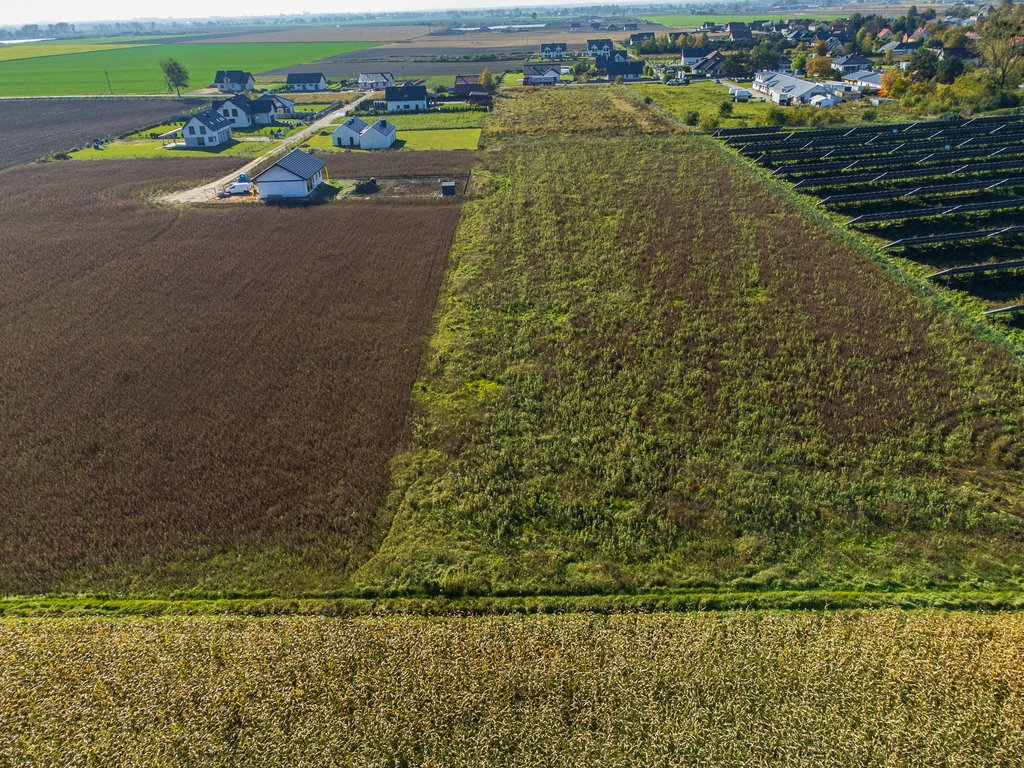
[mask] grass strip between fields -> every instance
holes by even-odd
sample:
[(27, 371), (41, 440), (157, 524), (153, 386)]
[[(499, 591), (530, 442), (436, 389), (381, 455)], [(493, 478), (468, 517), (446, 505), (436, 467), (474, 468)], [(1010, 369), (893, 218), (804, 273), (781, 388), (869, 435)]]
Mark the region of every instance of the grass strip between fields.
[(181, 599), (136, 597), (70, 596), (11, 597), (0, 599), (0, 618), (82, 616), (203, 616), (226, 615), (252, 616), (447, 615), (487, 615), (764, 610), (790, 611), (883, 609), (973, 611), (1019, 611), (1024, 609), (1024, 594), (1018, 591), (881, 591), (871, 592), (812, 590), (717, 591), (687, 590), (638, 594), (572, 596), (566, 595), (487, 597), (426, 596), (418, 598), (280, 597), (198, 598)]

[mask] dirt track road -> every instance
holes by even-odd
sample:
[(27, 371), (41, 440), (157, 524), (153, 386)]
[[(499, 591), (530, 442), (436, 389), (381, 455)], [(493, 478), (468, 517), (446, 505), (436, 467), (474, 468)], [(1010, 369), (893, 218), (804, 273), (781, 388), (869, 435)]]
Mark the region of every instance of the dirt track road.
[(248, 173), (267, 159), (282, 155), (300, 144), (307, 138), (335, 120), (338, 116), (350, 112), (367, 97), (368, 93), (353, 102), (315, 121), (305, 128), (275, 144), (268, 152), (253, 159), (232, 173), (195, 188), (170, 193), (159, 198), (160, 202), (174, 204), (209, 203), (217, 200), (217, 191), (238, 179), (240, 173)]

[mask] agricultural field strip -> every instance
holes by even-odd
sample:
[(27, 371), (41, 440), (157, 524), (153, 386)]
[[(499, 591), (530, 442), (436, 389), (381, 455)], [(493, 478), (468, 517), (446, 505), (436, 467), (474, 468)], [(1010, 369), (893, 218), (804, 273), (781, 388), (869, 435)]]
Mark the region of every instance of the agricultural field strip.
[(886, 613), (715, 613), (663, 615), (323, 619), (299, 618), (63, 619), (0, 621), (0, 764), (68, 766), (90, 763), (135, 768), (154, 766), (444, 765), (483, 768), (659, 768), (668, 764), (721, 768), (748, 765), (847, 768), (885, 763), (906, 768), (933, 768), (955, 755), (962, 765), (1020, 765), (1024, 760), (1024, 621), (1020, 614)]
[(195, 110), (202, 102), (167, 99), (67, 99), (11, 100), (0, 105), (0, 133), (4, 138), (4, 149), (0, 169), (38, 159), (52, 152), (68, 151), (84, 145), (94, 139), (107, 139), (144, 126), (164, 121), (173, 116)]
[[(20, 543), (0, 556), (0, 592), (143, 594), (336, 594), (372, 540), (379, 497), (383, 492), (459, 212), (458, 201), (386, 201), (293, 209), (258, 206), (154, 206), (153, 191), (189, 189), (198, 180), (238, 170), (236, 161), (196, 159), (26, 165), (0, 172), (0, 230), (5, 247), (0, 258), (0, 305), (9, 309), (0, 331), (0, 383), (5, 413), (0, 425), (0, 482), (6, 490), (0, 540)], [(384, 230), (364, 226), (371, 215), (391, 222)], [(341, 251), (296, 243), (345, 242)]]
[(161, 44), (116, 47), (100, 51), (59, 55), (40, 58), (0, 61), (0, 96), (67, 95), (107, 94), (110, 90), (118, 94), (167, 93), (167, 88), (159, 68), (159, 61), (173, 56), (184, 64), (191, 74), (193, 88), (204, 88), (226, 61), (236, 62), (255, 74), (291, 65), (308, 64), (338, 53), (372, 47), (377, 42), (339, 42), (335, 43), (227, 43), (223, 45)]
[[(1002, 582), (1019, 561), (1010, 479), (1023, 438), (1012, 401), (1020, 369), (1005, 349), (984, 343), (833, 228), (820, 226), (795, 195), (764, 187), (764, 175), (671, 124), (623, 87), (588, 87), (503, 92), (484, 130), (490, 163), (476, 175), (485, 194), (465, 206), (426, 374), (417, 386), (413, 447), (398, 457), (388, 509), (395, 522), (381, 547), (355, 577), (358, 588), (379, 593), (401, 581), (412, 593), (484, 595), (508, 591), (590, 593), (681, 587), (689, 581), (788, 584), (916, 583), (925, 572), (934, 586), (980, 569)], [(952, 560), (921, 550), (951, 492), (990, 522), (942, 528), (959, 554)], [(897, 576), (884, 553), (891, 547), (914, 551), (898, 559), (914, 565)], [(752, 562), (716, 539), (758, 541)], [(990, 398), (965, 382), (978, 374), (1002, 394)], [(858, 524), (839, 510), (872, 509)], [(976, 557), (993, 548), (1001, 553), (984, 566)], [(586, 138), (565, 142), (566, 125)], [(579, 217), (581, 202), (596, 216)]]
[(145, 45), (145, 43), (135, 43), (130, 45), (106, 44), (90, 44), (69, 43), (65, 44), (31, 44), (8, 46), (0, 46), (0, 62), (25, 59), (93, 52), (134, 47)]

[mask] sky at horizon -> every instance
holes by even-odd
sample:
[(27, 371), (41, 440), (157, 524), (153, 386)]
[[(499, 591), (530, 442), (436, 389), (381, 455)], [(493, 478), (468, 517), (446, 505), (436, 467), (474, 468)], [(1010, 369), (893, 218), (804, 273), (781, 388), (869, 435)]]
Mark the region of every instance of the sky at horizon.
[[(282, 0), (222, 0), (216, 6), (216, 14), (211, 14), (211, 4), (203, 0), (178, 0), (166, 6), (155, 4), (140, 6), (137, 0), (109, 0), (96, 4), (83, 3), (78, 0), (50, 0), (42, 5), (5, 3), (0, 10), (0, 26), (5, 27), (63, 22), (76, 23), (91, 21), (116, 21), (194, 18), (198, 19), (251, 16), (274, 16), (282, 13)], [(287, 9), (290, 16), (299, 13), (321, 14), (330, 13), (376, 13), (454, 9), (527, 7), (553, 4), (535, 0), (491, 0), (483, 4), (478, 0), (452, 0), (446, 3), (435, 0), (387, 0), (371, 3), (340, 3), (336, 0), (301, 0)], [(173, 12), (159, 13), (164, 8)]]

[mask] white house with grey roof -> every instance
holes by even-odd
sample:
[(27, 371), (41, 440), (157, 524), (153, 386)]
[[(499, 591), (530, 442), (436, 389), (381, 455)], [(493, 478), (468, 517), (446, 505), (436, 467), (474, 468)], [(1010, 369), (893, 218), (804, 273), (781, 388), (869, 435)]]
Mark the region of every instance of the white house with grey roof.
[(352, 116), (339, 125), (332, 133), (332, 145), (339, 147), (360, 148), (360, 137), (363, 131), (368, 127), (367, 123), (358, 117)]
[(383, 118), (378, 120), (372, 125), (366, 128), (360, 135), (360, 148), (369, 150), (380, 149), (387, 149), (394, 145), (397, 138), (397, 132), (394, 124)]
[(291, 73), (287, 75), (286, 86), (289, 91), (322, 91), (327, 89), (327, 82), (325, 76), (321, 73)]
[(395, 81), (391, 72), (368, 72), (359, 74), (357, 82), (358, 88), (364, 90), (382, 90), (390, 86), (394, 85)]
[(324, 181), (325, 162), (299, 149), (295, 149), (253, 178), (253, 182), (256, 186), (260, 199), (283, 198), (294, 199), (305, 198)]
[(385, 119), (377, 120), (374, 124), (369, 125), (358, 117), (353, 116), (348, 119), (338, 126), (332, 134), (332, 144), (338, 147), (370, 150), (391, 148), (397, 139), (397, 130), (393, 123)]
[(815, 95), (829, 95), (830, 91), (823, 85), (773, 71), (762, 71), (757, 73), (752, 86), (754, 90), (766, 95), (770, 101), (780, 105), (797, 104), (808, 104)]
[(184, 125), (181, 130), (185, 146), (197, 148), (219, 146), (233, 140), (231, 122), (213, 109), (206, 109), (191, 116)]
[(251, 73), (240, 70), (221, 70), (217, 71), (212, 85), (222, 92), (235, 93), (255, 89), (255, 82)]

